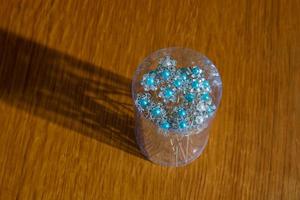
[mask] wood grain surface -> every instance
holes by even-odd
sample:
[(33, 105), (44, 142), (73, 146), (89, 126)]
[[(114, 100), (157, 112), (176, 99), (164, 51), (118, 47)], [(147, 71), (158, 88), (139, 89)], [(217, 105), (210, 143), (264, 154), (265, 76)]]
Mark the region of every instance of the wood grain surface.
[[(130, 1), (124, 0), (0, 0), (0, 199), (56, 199), (188, 199), (300, 199), (300, 90), (300, 0), (207, 0), (191, 1), (159, 0), (155, 1), (137, 0)], [(206, 55), (218, 66), (223, 82), (223, 98), (212, 128), (208, 145), (201, 157), (186, 167), (176, 168), (161, 167), (148, 161), (140, 154), (135, 142), (133, 112), (130, 92), (131, 78), (139, 62), (150, 53), (158, 49), (172, 46), (189, 47)]]

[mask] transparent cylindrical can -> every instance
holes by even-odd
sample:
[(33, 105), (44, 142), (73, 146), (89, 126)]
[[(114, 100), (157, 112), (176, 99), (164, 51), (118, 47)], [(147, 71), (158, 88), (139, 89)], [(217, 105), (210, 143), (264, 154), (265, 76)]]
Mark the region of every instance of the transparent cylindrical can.
[(195, 160), (203, 151), (208, 141), (209, 135), (209, 129), (220, 102), (222, 94), (222, 82), (218, 71), (214, 64), (205, 56), (193, 50), (185, 48), (174, 47), (172, 48), (161, 49), (147, 56), (138, 67), (133, 78), (132, 85), (132, 97), (134, 101), (137, 97), (137, 93), (142, 89), (141, 81), (144, 74), (154, 69), (158, 64), (160, 59), (166, 56), (172, 56), (177, 62), (177, 66), (181, 67), (184, 66), (201, 66), (201, 68), (204, 72), (206, 78), (209, 82), (211, 87), (211, 99), (216, 107), (214, 114), (204, 120), (200, 129), (190, 130), (188, 134), (178, 134), (178, 132), (170, 130), (167, 134), (160, 134), (161, 128), (141, 114), (135, 106), (135, 133), (137, 142), (143, 154), (150, 160), (155, 163), (166, 166), (183, 166)]

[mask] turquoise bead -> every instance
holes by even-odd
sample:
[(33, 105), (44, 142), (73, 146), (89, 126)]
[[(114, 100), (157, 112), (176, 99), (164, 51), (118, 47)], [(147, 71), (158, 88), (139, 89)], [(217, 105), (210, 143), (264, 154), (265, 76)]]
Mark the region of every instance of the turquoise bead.
[(201, 100), (206, 101), (210, 100), (211, 97), (210, 97), (209, 93), (203, 93), (201, 96)]
[(185, 68), (181, 68), (180, 71), (180, 78), (185, 81), (185, 79), (186, 81), (188, 77), (187, 74), (187, 69)]
[(140, 99), (139, 101), (139, 105), (143, 108), (145, 108), (149, 103), (150, 102), (146, 99)]
[(211, 108), (211, 107), (210, 105), (207, 109), (207, 111), (208, 115), (212, 115), (214, 111), (215, 110)]
[(209, 82), (206, 80), (202, 82), (202, 86), (205, 88), (209, 88), (210, 86)]
[(197, 89), (201, 86), (200, 85), (198, 80), (194, 80), (192, 83), (192, 87), (195, 89)]
[(161, 74), (162, 78), (165, 80), (169, 79), (170, 75), (171, 75), (169, 70), (163, 70)]
[(178, 110), (178, 114), (181, 118), (182, 117), (186, 116), (186, 112), (185, 109), (181, 108)]
[(192, 69), (192, 73), (195, 75), (198, 75), (200, 72), (200, 68), (198, 66), (194, 66)]
[(162, 112), (160, 107), (155, 107), (157, 108), (153, 108), (151, 111), (151, 115), (154, 117), (156, 117), (160, 116), (161, 112)]
[(166, 130), (170, 128), (171, 127), (169, 122), (165, 121), (161, 123), (160, 126), (161, 128)]
[(145, 81), (146, 85), (151, 86), (153, 86), (155, 83), (154, 77), (150, 76), (148, 76)]
[(188, 102), (192, 102), (194, 100), (195, 96), (194, 94), (190, 93), (189, 93), (185, 95), (185, 98)]
[(183, 80), (187, 80), (187, 78), (188, 78), (186, 73), (184, 72), (180, 74), (180, 76), (182, 79)]
[(168, 99), (172, 97), (174, 93), (173, 92), (170, 88), (166, 88), (168, 89), (165, 89), (164, 93), (164, 97)]
[(188, 127), (188, 123), (187, 125), (186, 121), (182, 121), (180, 122), (179, 123), (179, 128), (182, 129), (186, 129)]
[(175, 82), (173, 84), (177, 87), (183, 86), (182, 85), (182, 80), (181, 79), (177, 79), (173, 81)]

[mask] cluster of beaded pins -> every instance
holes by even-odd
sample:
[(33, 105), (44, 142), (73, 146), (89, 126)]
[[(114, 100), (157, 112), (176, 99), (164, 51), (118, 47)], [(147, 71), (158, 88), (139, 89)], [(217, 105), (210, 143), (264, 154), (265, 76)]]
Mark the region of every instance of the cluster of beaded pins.
[(162, 133), (166, 134), (171, 131), (181, 134), (189, 134), (189, 130), (202, 130), (204, 121), (215, 113), (216, 107), (212, 102), (211, 91), (211, 87), (209, 82), (205, 77), (204, 71), (202, 70), (200, 66), (196, 66), (177, 68), (176, 65), (176, 60), (169, 56), (165, 56), (160, 60), (156, 69), (144, 74), (141, 83), (143, 91), (137, 94), (135, 101), (138, 111), (157, 125), (159, 126)]

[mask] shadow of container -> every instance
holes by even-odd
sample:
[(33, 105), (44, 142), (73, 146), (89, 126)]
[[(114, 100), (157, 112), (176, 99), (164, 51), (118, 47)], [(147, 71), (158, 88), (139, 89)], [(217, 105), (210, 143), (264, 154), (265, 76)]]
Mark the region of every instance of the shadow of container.
[(130, 87), (131, 81), (124, 77), (88, 63), (73, 58), (69, 56), (43, 46), (10, 33), (0, 30), (0, 100), (18, 108), (54, 123), (112, 146), (120, 149), (136, 156), (142, 157), (135, 143), (133, 115), (130, 91)]

